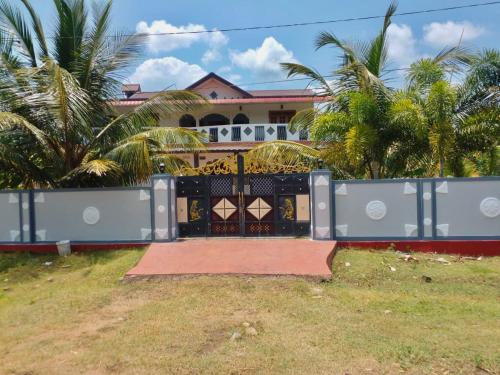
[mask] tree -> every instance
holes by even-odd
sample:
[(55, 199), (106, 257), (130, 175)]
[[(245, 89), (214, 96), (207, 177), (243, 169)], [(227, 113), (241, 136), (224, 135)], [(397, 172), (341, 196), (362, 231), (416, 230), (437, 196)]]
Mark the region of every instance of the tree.
[[(314, 69), (295, 63), (285, 63), (281, 66), (287, 71), (290, 78), (299, 75), (308, 78), (319, 87), (319, 93), (328, 99), (320, 109), (300, 111), (292, 120), (289, 126), (294, 130), (308, 130), (311, 138), (322, 151), (322, 157), (329, 167), (355, 177), (381, 178), (404, 172), (406, 165), (401, 159), (417, 147), (418, 134), (410, 124), (404, 128), (397, 128), (388, 120), (388, 112), (393, 94), (386, 86), (385, 78), (387, 71), (387, 32), (397, 7), (396, 2), (392, 2), (386, 12), (382, 27), (376, 37), (367, 43), (349, 43), (341, 40), (329, 32), (321, 32), (315, 42), (317, 50), (330, 45), (342, 52), (340, 67), (333, 72), (333, 82), (329, 81)], [(268, 148), (274, 148), (271, 143)]]
[(0, 166), (2, 170), (0, 181), (1, 187), (40, 187), (97, 186), (140, 183), (148, 179), (162, 161), (169, 172), (186, 164), (169, 151), (181, 149), (189, 150), (202, 149), (204, 138), (201, 134), (180, 128), (158, 127), (158, 118), (166, 114), (186, 112), (205, 102), (201, 97), (190, 92), (174, 91), (160, 93), (128, 113), (119, 114), (114, 111), (112, 102), (117, 95), (123, 72), (139, 55), (145, 40), (145, 35), (110, 35), (110, 16), (112, 1), (93, 6), (91, 20), (83, 0), (54, 0), (57, 15), (52, 43), (48, 43), (42, 24), (28, 0), (21, 0), (27, 12), (27, 20), (18, 8), (5, 1), (0, 1)]
[[(359, 42), (349, 43), (342, 41), (331, 33), (321, 32), (316, 40), (316, 48), (332, 46), (342, 52), (340, 67), (333, 72), (331, 81), (313, 69), (294, 63), (281, 64), (291, 77), (299, 75), (309, 78), (318, 88), (318, 92), (327, 99), (321, 107), (298, 112), (289, 125), (294, 130), (308, 130), (311, 139), (320, 150), (320, 156), (335, 173), (342, 172), (358, 178), (408, 177), (442, 175), (446, 172), (459, 176), (466, 174), (473, 164), (480, 166), (482, 173), (493, 174), (498, 168), (499, 121), (498, 108), (500, 101), (499, 79), (500, 75), (498, 51), (487, 50), (477, 55), (471, 55), (466, 49), (458, 47), (446, 48), (433, 58), (423, 58), (411, 65), (407, 75), (407, 87), (403, 90), (394, 90), (387, 86), (387, 32), (397, 5), (393, 1), (386, 13), (382, 29), (375, 38), (368, 43)], [(305, 146), (293, 145), (295, 152), (311, 153)], [(283, 146), (275, 147), (270, 143), (267, 147), (276, 153), (283, 152)], [(458, 88), (449, 82), (453, 77), (462, 81)]]
[[(484, 152), (490, 160), (486, 169), (483, 162), (480, 174), (493, 174), (498, 169), (497, 148), (500, 135), (500, 119), (498, 86), (500, 82), (500, 55), (494, 51), (486, 51), (459, 61), (463, 64), (469, 63), (464, 74), (460, 66), (450, 65), (438, 55), (435, 59), (425, 58), (412, 64), (407, 76), (408, 88), (400, 100), (413, 102), (412, 107), (401, 107), (396, 103), (393, 107), (393, 116), (400, 117), (418, 116), (424, 119), (424, 130), (432, 159), (439, 165), (439, 175), (444, 176), (446, 170), (456, 176), (462, 176), (468, 173), (466, 169), (467, 159), (484, 160)], [(446, 78), (454, 73), (464, 75), (463, 79), (461, 83), (454, 87)], [(431, 169), (428, 174), (433, 174)]]

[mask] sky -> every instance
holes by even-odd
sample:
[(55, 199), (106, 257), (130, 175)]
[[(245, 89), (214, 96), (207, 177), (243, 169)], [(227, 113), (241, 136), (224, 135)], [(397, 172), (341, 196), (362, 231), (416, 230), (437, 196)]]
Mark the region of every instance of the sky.
[[(330, 74), (339, 62), (340, 51), (328, 47), (315, 51), (314, 40), (320, 31), (328, 31), (343, 39), (350, 41), (368, 41), (375, 36), (382, 24), (382, 19), (349, 22), (278, 29), (271, 29), (203, 34), (151, 36), (144, 48), (144, 54), (136, 64), (123, 74), (125, 82), (140, 83), (143, 91), (153, 91), (168, 88), (183, 89), (209, 72), (214, 72), (246, 89), (301, 88), (306, 85), (306, 81), (282, 82), (268, 82), (286, 79), (286, 75), (280, 68), (280, 62), (297, 62), (314, 68), (322, 74)], [(377, 15), (383, 15), (391, 1), (385, 0), (254, 0), (250, 1), (236, 0), (114, 0), (112, 20), (112, 29), (116, 31), (160, 33), (169, 32), (221, 29), (239, 27), (295, 23)], [(404, 68), (417, 59), (436, 55), (442, 48), (457, 44), (463, 31), (462, 45), (476, 49), (500, 47), (500, 29), (497, 24), (500, 17), (500, 5), (488, 6), (426, 14), (394, 17), (389, 32), (389, 68)], [(487, 0), (399, 0), (398, 12), (447, 7), (482, 2)], [(54, 23), (54, 8), (51, 0), (31, 0), (47, 29)], [(393, 72), (391, 84), (398, 87), (403, 83), (402, 71)]]

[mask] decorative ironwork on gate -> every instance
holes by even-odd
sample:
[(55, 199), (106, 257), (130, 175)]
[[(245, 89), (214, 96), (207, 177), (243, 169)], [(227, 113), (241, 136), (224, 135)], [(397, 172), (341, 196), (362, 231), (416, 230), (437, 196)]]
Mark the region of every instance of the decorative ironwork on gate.
[(180, 235), (184, 237), (197, 236), (299, 236), (308, 235), (310, 230), (309, 183), (309, 174), (269, 175), (230, 175), (187, 176), (177, 177), (177, 215)]

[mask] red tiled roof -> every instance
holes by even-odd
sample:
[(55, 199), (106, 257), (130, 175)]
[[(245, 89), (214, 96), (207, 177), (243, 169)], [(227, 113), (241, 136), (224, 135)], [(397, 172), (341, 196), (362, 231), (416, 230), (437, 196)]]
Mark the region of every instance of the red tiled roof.
[(289, 89), (287, 90), (257, 90), (247, 91), (254, 97), (309, 97), (315, 95), (312, 89)]

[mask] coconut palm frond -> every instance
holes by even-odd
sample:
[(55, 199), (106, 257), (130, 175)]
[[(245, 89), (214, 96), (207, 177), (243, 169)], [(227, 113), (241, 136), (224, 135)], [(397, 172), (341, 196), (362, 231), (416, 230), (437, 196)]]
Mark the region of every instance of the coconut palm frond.
[(274, 141), (272, 142), (267, 142), (255, 147), (248, 152), (249, 157), (252, 159), (267, 162), (271, 160), (279, 164), (288, 165), (293, 165), (301, 163), (304, 163), (308, 165), (312, 165), (316, 163), (319, 158), (319, 154), (318, 150), (306, 145), (290, 141)]
[(54, 56), (60, 66), (72, 73), (78, 64), (74, 63), (80, 59), (82, 51), (82, 46), (84, 42), (88, 14), (86, 9), (84, 0), (76, 0), (69, 2), (62, 0), (54, 0), (54, 4), (58, 15), (55, 28), (54, 45)]
[(23, 117), (19, 115), (14, 113), (4, 112), (0, 112), (0, 130), (11, 130), (17, 128), (29, 133), (35, 137), (42, 145), (46, 146), (48, 145), (48, 141), (43, 131), (38, 128), (33, 124), (28, 121)]
[(177, 113), (185, 113), (191, 111), (195, 108), (200, 107), (208, 103), (203, 97), (195, 93), (184, 91), (170, 91), (168, 92), (162, 92), (149, 99), (129, 112), (121, 115), (117, 117), (104, 127), (95, 138), (94, 143), (103, 138), (110, 129), (117, 126), (138, 128), (137, 126), (147, 127), (156, 126), (160, 117), (165, 117)]
[(388, 8), (385, 15), (382, 29), (376, 37), (370, 44), (363, 56), (364, 64), (369, 72), (376, 77), (381, 77), (387, 58), (387, 30), (391, 24), (391, 20), (397, 8), (397, 2), (393, 1)]
[(46, 40), (43, 26), (39, 17), (29, 1), (30, 0), (21, 0), (27, 11), (31, 19), (32, 23), (32, 27), (37, 37), (38, 44), (40, 49), (42, 59), (49, 56), (48, 48)]
[(155, 142), (164, 150), (182, 150), (190, 152), (199, 151), (205, 149), (205, 143), (207, 139), (206, 135), (203, 133), (188, 129), (176, 127), (158, 127), (138, 134), (143, 134)]
[(311, 128), (310, 135), (311, 140), (321, 145), (321, 144), (335, 142), (340, 142), (345, 136), (347, 132), (352, 125), (352, 119), (346, 112), (329, 112), (321, 115), (316, 118)]
[(30, 62), (31, 66), (35, 67), (37, 66), (37, 62), (34, 44), (30, 29), (25, 21), (21, 12), (19, 9), (12, 6), (6, 0), (0, 0), (0, 21), (3, 29), (8, 31), (11, 35), (9, 37), (13, 39), (17, 39), (20, 41), (19, 48), (20, 53)]
[(320, 32), (316, 39), (315, 44), (317, 50), (326, 46), (332, 46), (341, 49), (344, 55), (343, 57), (345, 65), (352, 63), (358, 60), (358, 57), (355, 52), (355, 48), (354, 48), (347, 43), (342, 41), (333, 34), (326, 32)]
[(426, 134), (427, 126), (425, 116), (421, 107), (409, 98), (402, 98), (392, 102), (389, 111), (390, 125), (396, 130), (401, 131), (405, 131), (407, 137), (409, 132), (414, 132), (419, 137), (423, 138)]
[(308, 109), (302, 110), (296, 113), (292, 118), (288, 125), (289, 129), (292, 131), (308, 131), (312, 126), (316, 117), (322, 113), (318, 109), (312, 108), (314, 109)]
[(88, 90), (92, 88), (88, 86), (92, 82), (92, 78), (101, 78), (104, 76), (93, 77), (92, 73), (102, 56), (102, 50), (103, 46), (106, 42), (106, 33), (108, 32), (110, 23), (111, 1), (108, 2), (101, 5), (94, 3), (93, 8), (93, 21), (91, 33), (83, 45), (82, 58), (79, 62), (78, 71), (79, 80), (83, 88)]
[(104, 159), (95, 159), (80, 165), (61, 179), (73, 179), (78, 177), (82, 175), (93, 175), (99, 177), (108, 175), (112, 175), (116, 177), (121, 175), (123, 171), (119, 163), (112, 160)]
[(376, 131), (372, 128), (365, 124), (357, 124), (350, 128), (346, 135), (345, 140), (345, 146), (348, 158), (355, 164), (361, 164), (365, 159), (367, 154), (371, 152), (374, 144), (377, 138)]
[(456, 71), (460, 70), (464, 67), (469, 66), (473, 59), (473, 56), (470, 51), (467, 47), (457, 46), (442, 49), (433, 59), (435, 63), (443, 66), (447, 71), (452, 70)]
[(153, 164), (152, 162), (153, 150), (156, 146), (146, 134), (139, 134), (131, 137), (123, 141), (104, 156), (107, 159), (113, 160), (121, 166), (126, 174), (130, 179), (130, 183), (137, 183), (146, 181), (153, 172)]
[(281, 66), (283, 70), (287, 72), (288, 78), (298, 76), (304, 76), (310, 79), (309, 85), (316, 83), (320, 86), (316, 89), (318, 90), (318, 95), (332, 97), (333, 99), (334, 93), (329, 83), (320, 73), (313, 69), (300, 64), (294, 63), (282, 63)]

